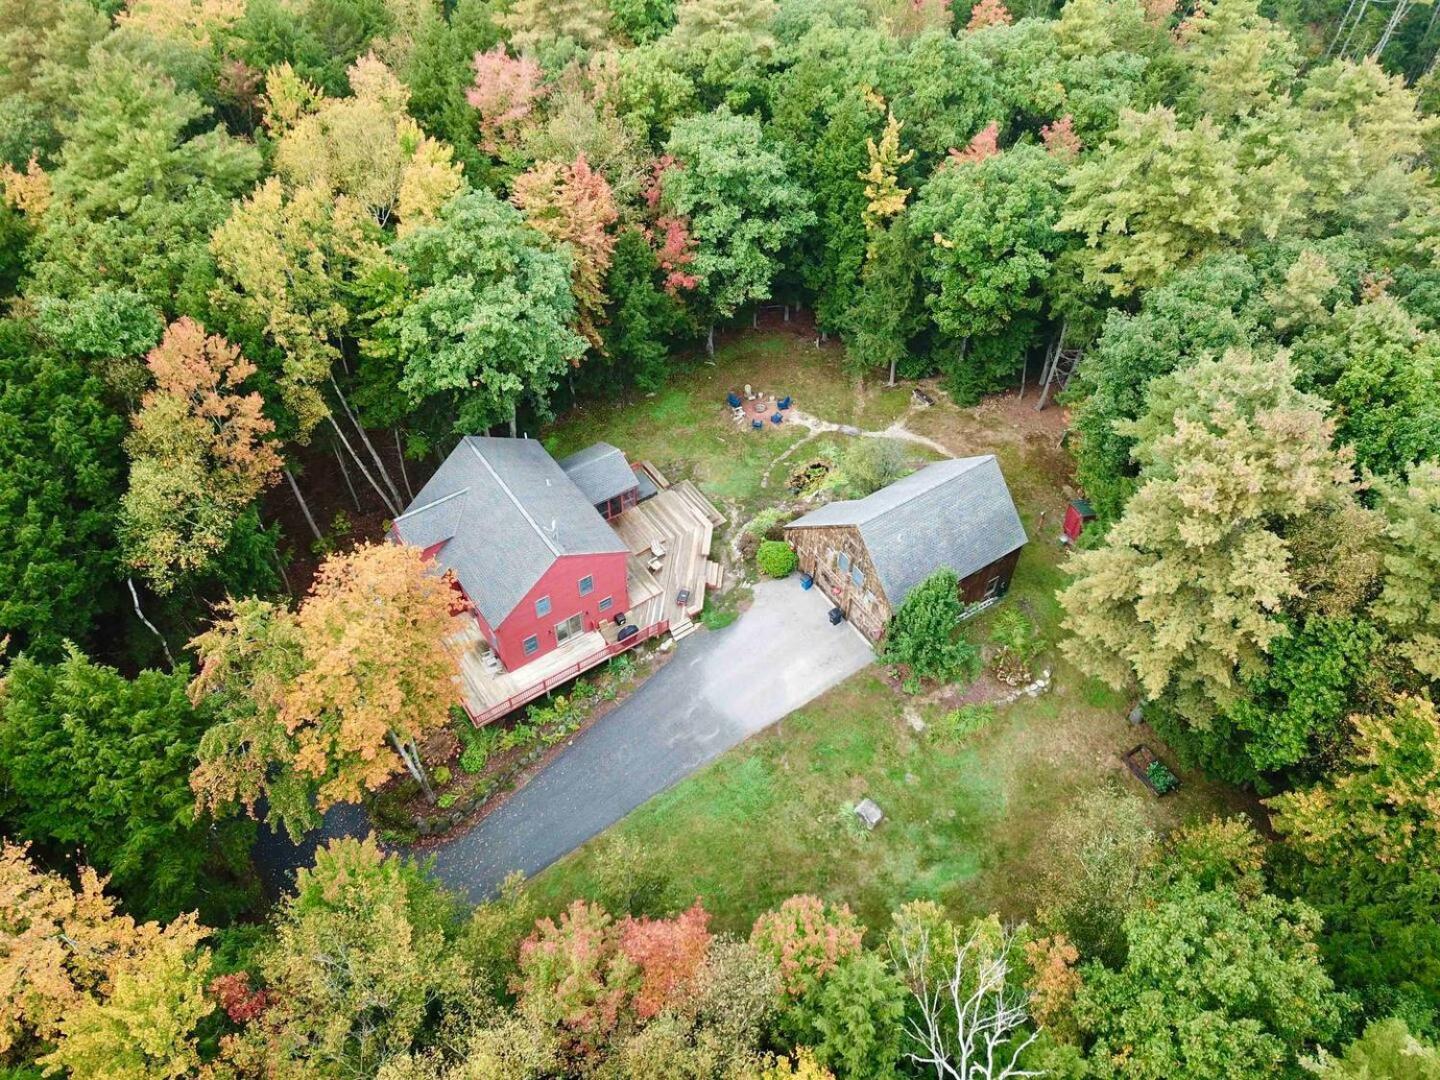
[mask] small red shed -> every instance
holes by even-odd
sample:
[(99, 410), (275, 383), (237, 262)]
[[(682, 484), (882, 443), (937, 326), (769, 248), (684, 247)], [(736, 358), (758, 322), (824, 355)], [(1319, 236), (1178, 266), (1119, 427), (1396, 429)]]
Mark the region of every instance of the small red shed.
[(1063, 532), (1066, 542), (1075, 543), (1081, 535), (1085, 524), (1095, 519), (1097, 515), (1089, 503), (1083, 499), (1077, 499), (1070, 502), (1066, 509), (1063, 521)]

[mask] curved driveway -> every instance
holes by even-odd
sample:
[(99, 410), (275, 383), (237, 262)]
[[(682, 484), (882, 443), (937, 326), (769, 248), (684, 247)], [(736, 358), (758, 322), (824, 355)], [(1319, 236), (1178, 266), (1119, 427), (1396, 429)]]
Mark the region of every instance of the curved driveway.
[[(831, 625), (825, 616), (830, 604), (817, 589), (802, 590), (797, 577), (756, 584), (753, 604), (728, 628), (694, 634), (677, 645), (677, 653), (618, 707), (580, 735), (556, 759), (480, 823), (435, 852), (437, 874), (449, 886), (479, 901), (489, 897), (511, 870), (534, 875), (708, 761), (844, 680), (874, 660), (870, 646), (850, 624)], [(269, 843), (259, 853), (273, 886), (280, 875), (312, 858), (313, 843), (284, 856)], [(325, 836), (362, 831), (363, 815), (350, 812), (326, 817)]]

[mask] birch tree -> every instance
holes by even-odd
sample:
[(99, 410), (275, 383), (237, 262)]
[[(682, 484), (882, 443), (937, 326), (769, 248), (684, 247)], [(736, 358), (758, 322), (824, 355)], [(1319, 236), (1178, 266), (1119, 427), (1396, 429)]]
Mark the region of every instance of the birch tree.
[(1015, 934), (1004, 930), (997, 945), (978, 927), (964, 941), (952, 926), (948, 938), (936, 939), (934, 927), (920, 926), (914, 934), (896, 934), (896, 964), (912, 993), (916, 1014), (905, 1020), (911, 1048), (906, 1057), (941, 1080), (1006, 1080), (1044, 1075), (1043, 1071), (1022, 1066), (1023, 1053), (1039, 1037), (1039, 1029), (1031, 1026), (1026, 992), (1011, 986)]

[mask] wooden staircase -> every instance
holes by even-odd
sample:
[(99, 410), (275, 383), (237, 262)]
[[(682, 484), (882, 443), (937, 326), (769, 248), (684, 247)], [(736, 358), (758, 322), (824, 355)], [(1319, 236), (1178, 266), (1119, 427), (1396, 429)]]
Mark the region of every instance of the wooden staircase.
[(697, 628), (696, 624), (687, 616), (681, 616), (671, 620), (670, 627), (672, 639), (678, 642), (693, 633)]

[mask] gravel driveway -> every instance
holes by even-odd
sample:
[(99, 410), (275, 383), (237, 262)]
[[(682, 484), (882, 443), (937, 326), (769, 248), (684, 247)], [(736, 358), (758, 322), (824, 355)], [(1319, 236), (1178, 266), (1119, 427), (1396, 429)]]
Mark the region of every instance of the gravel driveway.
[[(874, 658), (870, 645), (850, 624), (831, 625), (825, 616), (830, 605), (818, 589), (802, 590), (797, 575), (781, 581), (764, 581), (755, 586), (753, 603), (730, 627), (696, 633), (677, 645), (677, 654), (614, 710), (581, 735), (561, 755), (473, 829), (435, 851), (437, 875), (448, 885), (478, 902), (490, 896), (511, 870), (532, 876), (715, 757), (788, 714), (868, 665)], [(337, 807), (326, 818), (325, 827), (297, 848), (263, 831), (256, 858), (272, 892), (288, 887), (293, 868), (312, 862), (315, 844), (330, 836), (361, 834), (368, 826), (358, 807)]]

